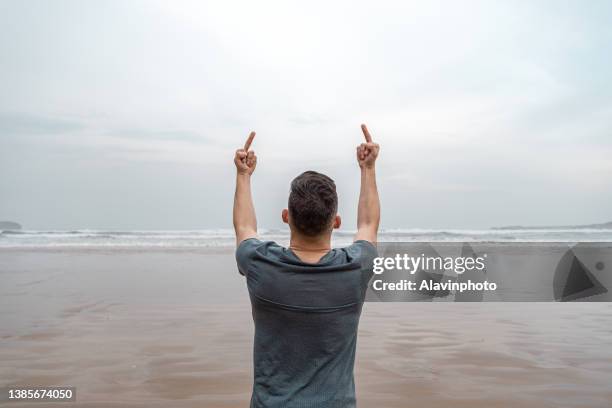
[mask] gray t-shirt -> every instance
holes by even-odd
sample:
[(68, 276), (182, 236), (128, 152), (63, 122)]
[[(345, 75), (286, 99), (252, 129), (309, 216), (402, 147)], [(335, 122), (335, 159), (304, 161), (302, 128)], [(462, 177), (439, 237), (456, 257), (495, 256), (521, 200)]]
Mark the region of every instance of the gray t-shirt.
[(372, 274), (372, 263), (377, 254), (375, 246), (366, 241), (358, 241), (347, 247), (332, 250), (314, 264), (302, 262), (291, 250), (270, 241), (262, 241), (253, 238), (241, 242), (236, 252), (236, 259), (240, 273), (246, 276), (255, 327), (254, 348), (254, 380), (251, 407), (281, 408), (340, 407), (355, 407), (355, 390), (353, 373), (358, 324), (367, 286)]

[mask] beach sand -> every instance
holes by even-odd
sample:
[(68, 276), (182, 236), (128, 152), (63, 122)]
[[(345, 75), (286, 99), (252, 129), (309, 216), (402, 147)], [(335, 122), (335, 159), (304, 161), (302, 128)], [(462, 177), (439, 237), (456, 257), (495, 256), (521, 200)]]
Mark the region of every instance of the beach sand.
[[(237, 273), (231, 249), (0, 249), (0, 386), (76, 386), (77, 403), (9, 403), (4, 405), (24, 407), (248, 407), (252, 377), (252, 322), (244, 278)], [(606, 303), (366, 303), (360, 327), (356, 367), (357, 398), (359, 407), (612, 407), (612, 304)]]

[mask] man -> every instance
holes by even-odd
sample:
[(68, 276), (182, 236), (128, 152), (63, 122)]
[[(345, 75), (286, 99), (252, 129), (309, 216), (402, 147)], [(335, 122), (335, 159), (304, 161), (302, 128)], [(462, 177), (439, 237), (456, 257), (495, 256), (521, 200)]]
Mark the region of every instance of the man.
[(237, 149), (234, 160), (237, 170), (233, 215), (237, 244), (236, 258), (240, 273), (246, 277), (255, 327), (254, 346), (254, 382), (250, 407), (308, 408), (315, 407), (355, 407), (355, 390), (353, 373), (358, 324), (368, 282), (372, 274), (372, 263), (377, 254), (375, 246), (380, 216), (380, 206), (375, 177), (375, 163), (380, 147), (373, 142), (366, 126), (361, 125), (366, 142), (357, 147), (357, 159), (361, 172), (361, 187), (358, 208), (357, 231), (353, 245), (343, 248), (331, 249), (332, 230), (340, 227), (341, 219), (337, 213), (338, 201), (334, 182), (328, 176), (309, 170), (293, 180), (287, 208), (282, 211), (282, 219), (290, 227), (290, 243), (287, 249), (274, 242), (257, 240), (257, 224), (251, 193), (250, 180), (257, 163), (257, 157), (250, 147), (256, 132), (251, 132), (243, 149)]

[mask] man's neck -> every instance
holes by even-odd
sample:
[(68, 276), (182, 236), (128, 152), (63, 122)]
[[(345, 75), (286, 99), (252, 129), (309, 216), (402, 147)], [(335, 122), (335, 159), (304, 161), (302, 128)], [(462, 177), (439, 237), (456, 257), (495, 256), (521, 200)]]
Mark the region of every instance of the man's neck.
[(303, 262), (316, 263), (326, 254), (331, 250), (331, 232), (329, 233), (314, 237), (305, 236), (298, 233), (291, 232), (289, 247)]
[(327, 253), (331, 248), (331, 232), (313, 237), (305, 236), (291, 231), (291, 237), (289, 241), (289, 246), (292, 250), (296, 251), (305, 252), (320, 252)]

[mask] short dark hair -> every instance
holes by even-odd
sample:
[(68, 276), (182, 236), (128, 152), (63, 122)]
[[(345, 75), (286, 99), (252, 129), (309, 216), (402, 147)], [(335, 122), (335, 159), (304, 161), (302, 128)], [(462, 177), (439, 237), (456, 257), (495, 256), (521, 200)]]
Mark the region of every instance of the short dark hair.
[(291, 189), (288, 202), (288, 208), (292, 221), (293, 226), (301, 233), (308, 236), (315, 236), (320, 234), (330, 227), (333, 219), (336, 215), (338, 204), (338, 200), (335, 183), (331, 178), (323, 174), (313, 171), (306, 171), (295, 178), (291, 184)]

